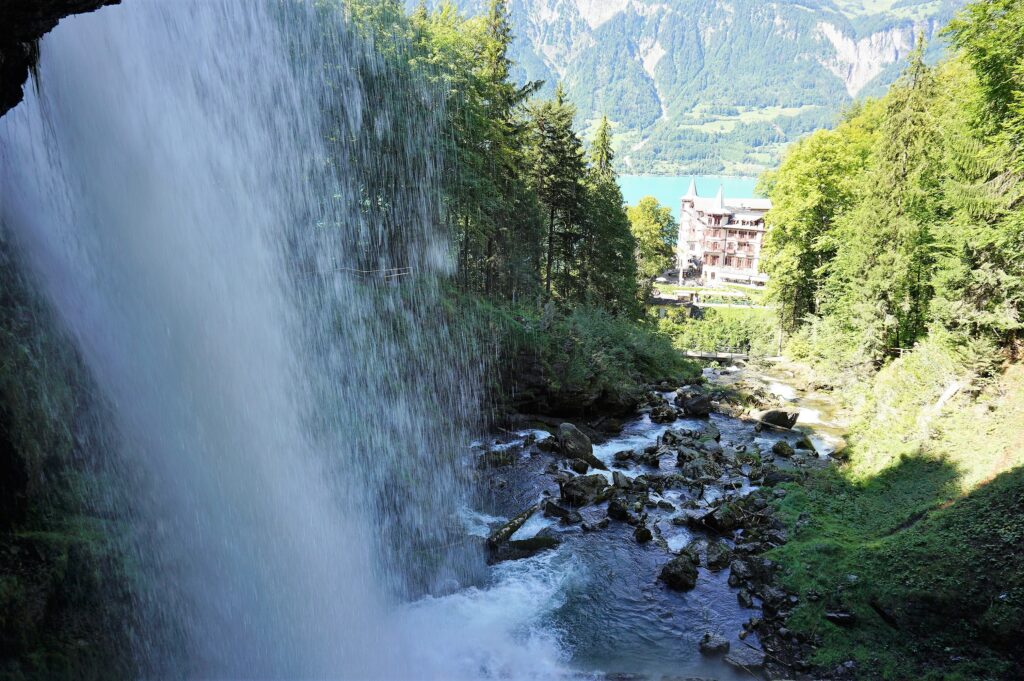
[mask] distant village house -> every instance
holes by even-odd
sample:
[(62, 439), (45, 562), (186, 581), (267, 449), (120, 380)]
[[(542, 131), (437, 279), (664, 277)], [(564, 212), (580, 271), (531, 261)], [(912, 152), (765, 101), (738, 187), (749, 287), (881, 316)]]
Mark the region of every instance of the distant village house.
[(677, 248), (680, 284), (688, 274), (699, 277), (704, 285), (737, 284), (764, 287), (768, 276), (759, 272), (760, 255), (766, 229), (764, 217), (771, 207), (771, 200), (754, 198), (742, 199), (726, 199), (721, 186), (715, 198), (705, 198), (698, 195), (695, 183), (692, 179), (688, 191), (681, 201), (681, 215)]

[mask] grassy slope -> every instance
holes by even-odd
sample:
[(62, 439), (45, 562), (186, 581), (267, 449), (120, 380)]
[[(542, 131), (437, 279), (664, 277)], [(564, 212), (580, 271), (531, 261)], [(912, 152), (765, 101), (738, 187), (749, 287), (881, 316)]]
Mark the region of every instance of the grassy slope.
[[(935, 400), (948, 369), (925, 349), (922, 357), (908, 358), (885, 370), (877, 381), (870, 412), (885, 415), (878, 423), (861, 423), (847, 464), (794, 487), (780, 503), (780, 511), (791, 532), (791, 541), (772, 555), (785, 565), (785, 583), (803, 595), (791, 623), (792, 628), (821, 639), (816, 661), (826, 669), (854, 659), (860, 678), (981, 679), (1022, 678), (1024, 649), (1019, 637), (1024, 627), (1024, 367), (1015, 365), (976, 398), (963, 394), (948, 403), (942, 413), (927, 419), (928, 404)], [(857, 625), (843, 629), (825, 620), (825, 610), (843, 607), (857, 615)]]

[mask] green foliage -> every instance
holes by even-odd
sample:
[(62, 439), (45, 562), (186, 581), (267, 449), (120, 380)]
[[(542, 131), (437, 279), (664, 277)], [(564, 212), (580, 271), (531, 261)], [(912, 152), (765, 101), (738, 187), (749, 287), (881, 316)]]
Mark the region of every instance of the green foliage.
[(754, 308), (750, 309), (732, 308), (705, 308), (700, 311), (700, 317), (691, 317), (683, 310), (672, 311), (658, 322), (659, 329), (671, 338), (674, 345), (681, 350), (724, 351), (729, 350), (748, 353), (753, 356), (773, 356), (778, 354), (778, 332), (776, 320), (771, 310)]
[(656, 277), (674, 265), (674, 248), (678, 235), (678, 224), (673, 217), (671, 208), (660, 205), (656, 198), (648, 196), (642, 198), (636, 205), (627, 209), (631, 230), (637, 244), (637, 258), (639, 273), (642, 277), (649, 279)]
[(618, 314), (638, 316), (633, 245), (612, 166), (611, 136), (607, 124), (602, 128), (589, 159), (575, 127), (575, 110), (558, 87), (552, 99), (526, 103), (541, 83), (514, 84), (510, 75), (514, 65), (508, 55), (513, 40), (508, 5), (504, 0), (491, 0), (484, 15), (465, 17), (450, 2), (441, 2), (433, 12), (421, 4), (407, 21), (414, 40), (407, 68), (442, 85), (448, 94), (449, 168), (444, 174), (448, 218), (457, 244), (460, 289), (515, 303), (551, 298), (570, 304), (585, 302), (602, 306)]
[[(907, 70), (885, 98), (853, 112), (835, 131), (819, 133), (793, 148), (780, 170), (762, 181), (776, 205), (768, 216), (772, 229), (766, 243), (764, 269), (772, 275), (771, 294), (776, 301), (794, 353), (816, 361), (851, 366), (882, 363), (898, 349), (908, 349), (931, 333), (953, 334), (957, 345), (1015, 348), (1024, 310), (1024, 220), (1022, 175), (1014, 169), (1018, 155), (1010, 133), (990, 134), (1011, 124), (1012, 106), (993, 102), (993, 96), (1013, 97), (985, 82), (983, 58), (972, 54), (990, 29), (975, 23), (979, 16), (991, 21), (991, 14), (971, 6), (951, 29), (961, 44), (976, 46), (934, 68), (925, 65), (920, 46)], [(1017, 41), (1015, 50), (1022, 59), (1024, 45)], [(1007, 12), (999, 21), (1011, 21), (1017, 15)], [(1005, 126), (994, 122), (1000, 114)]]
[(487, 393), (498, 412), (549, 413), (565, 415), (607, 411), (629, 413), (650, 383), (665, 380), (695, 379), (701, 373), (696, 365), (682, 358), (668, 337), (651, 324), (643, 324), (611, 314), (599, 307), (583, 305), (566, 308), (550, 303), (540, 311), (528, 306), (513, 308), (475, 296), (456, 296), (449, 303), (449, 313), (475, 344), (477, 356), (489, 358)]
[(1020, 152), (1024, 138), (1024, 52), (1021, 42), (1024, 31), (1024, 7), (1014, 0), (996, 0), (988, 2), (977, 2), (970, 5), (951, 23), (946, 32), (973, 68), (983, 92), (989, 126), (1004, 136), (1004, 141), (1014, 148), (1018, 169), (1022, 169)]
[(761, 179), (758, 191), (772, 198), (773, 206), (765, 219), (769, 227), (763, 250), (764, 271), (770, 275), (768, 291), (770, 299), (778, 305), (781, 320), (786, 331), (792, 331), (809, 316), (818, 312), (825, 272), (824, 267), (835, 255), (840, 245), (833, 232), (835, 217), (847, 210), (856, 198), (857, 182), (870, 157), (881, 112), (877, 102), (869, 102), (851, 111), (837, 130), (821, 130), (791, 147), (779, 170), (765, 174)]

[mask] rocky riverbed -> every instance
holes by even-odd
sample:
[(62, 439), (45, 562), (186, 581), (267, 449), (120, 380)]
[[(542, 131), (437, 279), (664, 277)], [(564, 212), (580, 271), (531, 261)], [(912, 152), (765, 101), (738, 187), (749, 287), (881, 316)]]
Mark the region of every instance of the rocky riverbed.
[(542, 573), (559, 575), (557, 594), (542, 623), (556, 634), (574, 672), (588, 677), (626, 679), (711, 679), (790, 678), (799, 676), (809, 645), (786, 630), (785, 617), (798, 600), (775, 585), (778, 566), (762, 555), (787, 539), (785, 529), (771, 511), (772, 500), (787, 494), (778, 484), (799, 479), (810, 468), (827, 465), (835, 433), (790, 429), (794, 417), (808, 414), (793, 390), (774, 379), (730, 370), (708, 372), (703, 384), (653, 386), (645, 405), (633, 419), (559, 423), (549, 419), (474, 446), (480, 492), (472, 514), (475, 534), (485, 538), (489, 560), (505, 581)]

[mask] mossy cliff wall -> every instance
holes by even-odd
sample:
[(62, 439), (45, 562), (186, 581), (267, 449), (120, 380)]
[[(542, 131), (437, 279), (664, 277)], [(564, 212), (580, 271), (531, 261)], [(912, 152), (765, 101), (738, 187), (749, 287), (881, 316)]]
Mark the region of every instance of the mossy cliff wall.
[(69, 340), (62, 335), (20, 272), (0, 224), (0, 679), (116, 679), (130, 676), (129, 599), (124, 558), (116, 548), (117, 524), (88, 501), (102, 485), (100, 470), (104, 457), (93, 424), (102, 422), (96, 416), (87, 375)]

